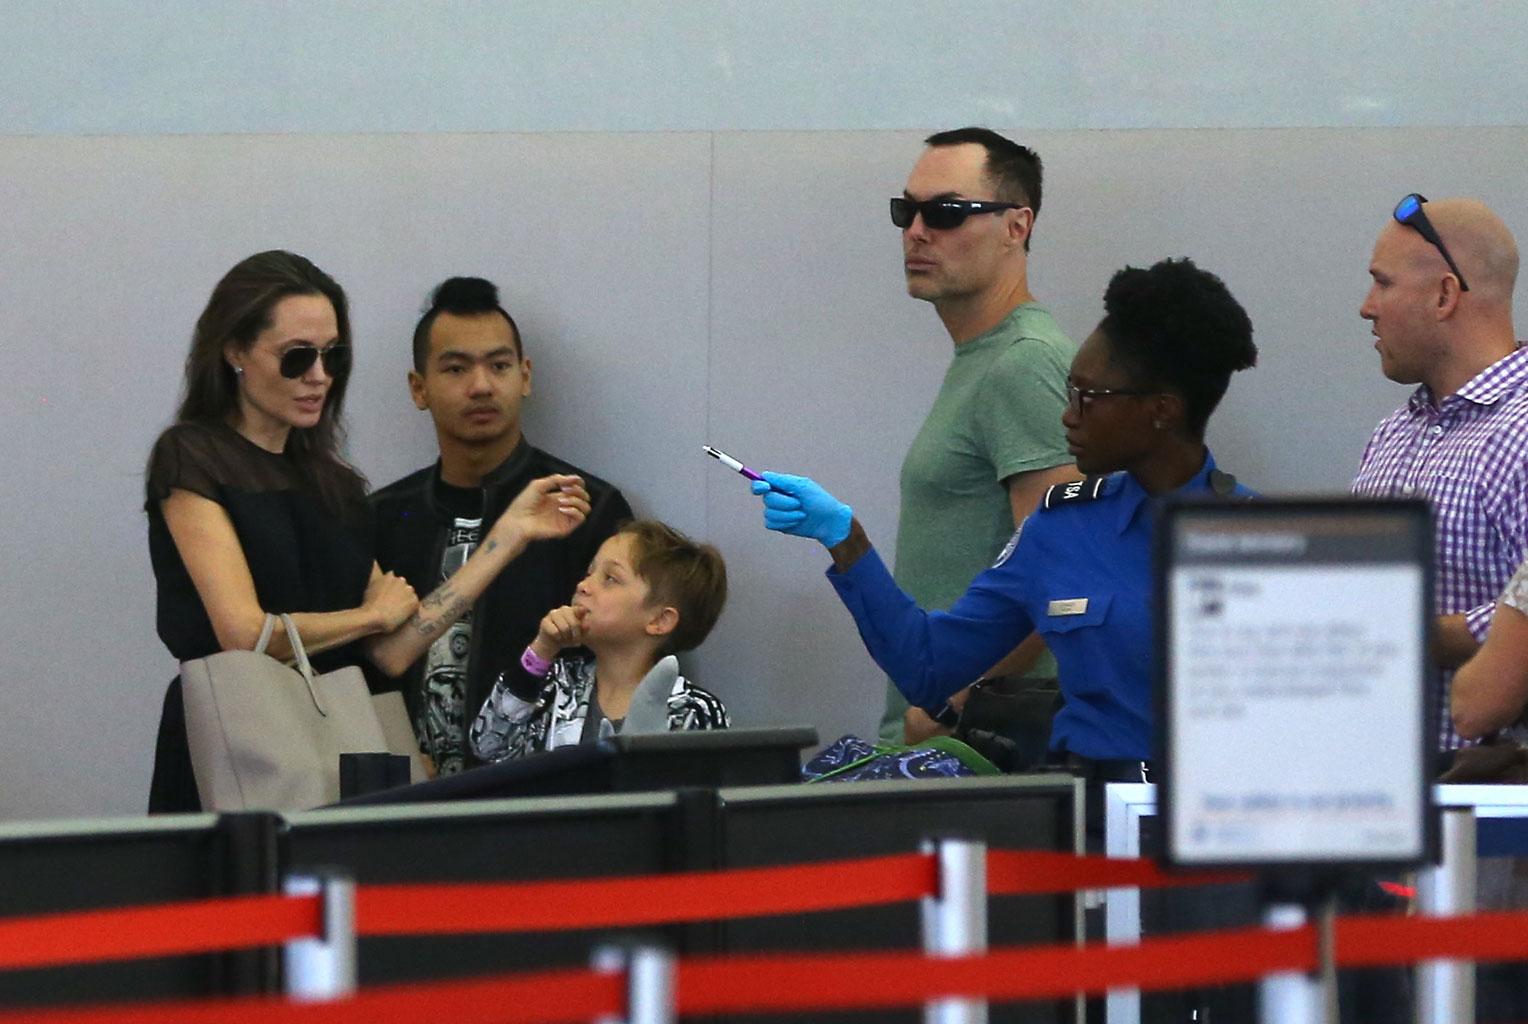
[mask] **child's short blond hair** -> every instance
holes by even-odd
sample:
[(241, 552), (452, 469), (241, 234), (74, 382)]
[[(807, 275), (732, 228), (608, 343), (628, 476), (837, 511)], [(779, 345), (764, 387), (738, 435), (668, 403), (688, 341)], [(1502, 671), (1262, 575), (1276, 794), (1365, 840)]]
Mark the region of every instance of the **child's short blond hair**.
[(638, 520), (622, 525), (617, 533), (631, 538), (633, 569), (649, 586), (651, 602), (675, 608), (679, 616), (677, 627), (665, 638), (664, 653), (674, 653), (693, 649), (704, 641), (720, 616), (727, 596), (726, 566), (718, 550), (713, 545), (697, 543), (678, 531), (657, 520)]

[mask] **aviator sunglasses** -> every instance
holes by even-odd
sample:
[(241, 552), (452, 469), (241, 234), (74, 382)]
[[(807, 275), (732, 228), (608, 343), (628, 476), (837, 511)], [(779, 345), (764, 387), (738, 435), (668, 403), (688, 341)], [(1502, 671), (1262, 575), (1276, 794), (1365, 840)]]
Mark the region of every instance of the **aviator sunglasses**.
[(904, 197), (892, 197), (890, 201), (890, 214), (893, 225), (905, 230), (910, 227), (916, 215), (921, 215), (927, 229), (944, 230), (959, 227), (971, 215), (1001, 212), (1005, 210), (1027, 208), (1022, 204), (945, 198), (917, 201)]
[(323, 349), (310, 345), (298, 345), (286, 350), (280, 357), (279, 372), (284, 378), (293, 379), (301, 377), (318, 361), (322, 361), (324, 372), (332, 378), (337, 378), (350, 367), (350, 346), (335, 344)]
[(1437, 249), (1459, 282), (1461, 291), (1469, 291), (1469, 287), (1457, 265), (1423, 210), (1423, 206), (1427, 201), (1425, 197), (1417, 193), (1411, 193), (1404, 197), (1396, 206), (1393, 213), (1394, 218), (1398, 223), (1412, 228)]

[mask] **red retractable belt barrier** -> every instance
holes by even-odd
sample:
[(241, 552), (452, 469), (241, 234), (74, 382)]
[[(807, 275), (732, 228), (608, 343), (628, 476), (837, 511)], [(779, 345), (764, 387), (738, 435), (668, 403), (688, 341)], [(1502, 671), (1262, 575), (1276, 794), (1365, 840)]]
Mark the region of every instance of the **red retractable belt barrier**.
[(1336, 929), (1336, 956), (1339, 966), (1354, 968), (1403, 964), (1432, 959), (1454, 959), (1484, 961), (1528, 960), (1528, 912), (1486, 912), (1464, 917), (1441, 917), (1352, 916), (1338, 919)]
[[(915, 900), (937, 892), (935, 858), (924, 854), (904, 854), (827, 863), (624, 878), (494, 884), (375, 885), (357, 889), (357, 932), (362, 935), (419, 935), (630, 927), (825, 911)], [(214, 952), (276, 944), (319, 933), (320, 911), (317, 897), (241, 896), (147, 907), (54, 914), (0, 921), (0, 969), (22, 969), (104, 960)], [(1085, 888), (1186, 886), (1242, 880), (1238, 874), (1168, 874), (1149, 861), (1074, 856), (1055, 852), (995, 850), (988, 853), (988, 888), (991, 895), (1063, 893)]]
[(634, 926), (832, 910), (913, 900), (937, 892), (937, 871), (933, 857), (921, 854), (903, 854), (829, 863), (624, 878), (497, 884), (374, 885), (357, 891), (357, 932), (362, 935), (394, 935), (555, 930)]
[[(362, 935), (454, 934), (631, 927), (825, 911), (916, 900), (937, 893), (937, 868), (932, 855), (912, 853), (825, 863), (621, 878), (491, 884), (374, 885), (357, 888), (357, 932)], [(105, 960), (215, 952), (275, 944), (319, 933), (318, 897), (241, 896), (147, 907), (52, 914), (0, 922), (0, 969), (21, 969)], [(1149, 862), (1036, 851), (990, 851), (987, 884), (992, 895), (1063, 893), (1085, 888), (1199, 885), (1239, 879), (1237, 875), (1167, 874)]]
[[(1163, 989), (1250, 981), (1272, 972), (1315, 969), (1316, 931), (1308, 927), (1286, 931), (1246, 929), (1149, 939), (1133, 946), (1058, 946), (1003, 948), (981, 956), (941, 959), (901, 952), (695, 958), (678, 963), (678, 1009), (681, 1014), (868, 1009), (915, 1005), (946, 996), (984, 997), (996, 1001), (1052, 999), (1113, 988)], [(625, 989), (619, 977), (583, 971), (557, 971), (497, 978), (372, 988), (352, 998), (324, 1004), (295, 1004), (273, 999), (246, 999), (63, 1010), (30, 1010), (0, 1015), (0, 1024), (348, 1024), (421, 1016), (449, 1018), (456, 1024), (558, 1024), (621, 1012)], [(1528, 912), (1445, 919), (1381, 917), (1338, 920), (1336, 957), (1340, 967), (1388, 966), (1428, 959), (1528, 959)]]
[(1314, 968), (1317, 953), (1313, 928), (1274, 932), (1250, 929), (1146, 940), (1137, 946), (1059, 946), (1004, 948), (980, 956), (934, 959), (915, 953), (821, 954), (809, 957), (740, 957), (690, 960), (680, 963), (677, 988), (679, 1014), (722, 1013), (761, 1009), (771, 1012), (872, 1009), (915, 1005), (946, 996), (986, 997), (994, 1002), (1067, 998), (1080, 991), (1101, 992), (1109, 988), (1130, 987), (1152, 990), (1253, 980), (1269, 972)]
[(17, 919), (0, 919), (0, 969), (23, 969), (107, 960), (217, 952), (277, 944), (321, 933), (321, 910), (317, 896), (256, 895), (153, 906), (53, 914)]
[[(904, 854), (818, 864), (625, 878), (484, 885), (477, 884), (366, 886), (357, 891), (357, 931), (363, 935), (534, 931), (649, 925), (824, 911), (914, 900), (937, 893), (937, 866), (931, 854)], [(991, 895), (1068, 893), (1083, 888), (1193, 886), (1244, 880), (1246, 876), (1226, 873), (1170, 874), (1149, 862), (1036, 851), (991, 851), (988, 855), (988, 890)]]
[(380, 1021), (447, 1020), (457, 1024), (584, 1024), (600, 1016), (623, 1014), (626, 1000), (624, 980), (618, 976), (597, 974), (587, 970), (565, 970), (465, 981), (436, 982), (372, 988), (347, 999), (324, 1003), (297, 1003), (271, 998), (246, 998), (67, 1009), (34, 1009), (0, 1014), (3, 1024), (321, 1024), (376, 1024)]
[(1228, 872), (1165, 872), (1150, 860), (1123, 859), (1094, 856), (1078, 856), (1059, 852), (990, 850), (988, 854), (987, 892), (991, 895), (1062, 893), (1083, 889), (1124, 887), (1155, 888), (1212, 885), (1247, 881), (1252, 876)]

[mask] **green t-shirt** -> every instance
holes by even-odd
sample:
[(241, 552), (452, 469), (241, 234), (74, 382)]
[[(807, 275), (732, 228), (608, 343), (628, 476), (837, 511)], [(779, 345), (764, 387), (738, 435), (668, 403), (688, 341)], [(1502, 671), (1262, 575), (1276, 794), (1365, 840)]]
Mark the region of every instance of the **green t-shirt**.
[[(1046, 469), (1071, 462), (1060, 420), (1066, 401), (1065, 382), (1076, 347), (1044, 307), (1031, 301), (1018, 307), (993, 329), (957, 347), (938, 394), (904, 461), (900, 479), (901, 503), (894, 573), (896, 581), (923, 609), (944, 610), (963, 594), (973, 579), (993, 562), (1015, 530), (1005, 479), (1016, 474)], [(887, 707), (879, 730), (882, 738), (900, 743), (903, 715), (909, 704), (888, 681)], [(1026, 675), (1054, 678), (1055, 662), (1047, 653)]]

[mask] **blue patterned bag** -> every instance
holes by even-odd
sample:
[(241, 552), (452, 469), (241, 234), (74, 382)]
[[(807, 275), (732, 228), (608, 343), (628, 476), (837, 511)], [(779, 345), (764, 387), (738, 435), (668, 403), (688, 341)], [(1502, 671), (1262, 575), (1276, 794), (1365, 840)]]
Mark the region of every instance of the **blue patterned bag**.
[(803, 765), (802, 774), (804, 782), (835, 782), (891, 779), (946, 778), (1001, 774), (993, 764), (967, 744), (948, 736), (933, 737), (912, 746), (873, 744), (854, 736), (843, 736)]

